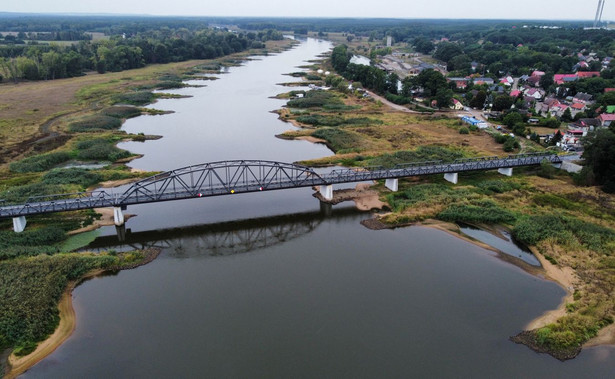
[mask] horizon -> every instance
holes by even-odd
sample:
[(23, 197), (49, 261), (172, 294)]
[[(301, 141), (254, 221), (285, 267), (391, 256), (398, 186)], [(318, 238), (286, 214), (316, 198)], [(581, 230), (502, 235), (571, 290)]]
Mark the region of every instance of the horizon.
[[(193, 0), (177, 0), (171, 3), (163, 0), (150, 0), (145, 9), (137, 0), (108, 0), (104, 2), (85, 0), (76, 3), (71, 0), (58, 0), (51, 2), (40, 0), (25, 0), (4, 5), (3, 14), (29, 14), (87, 16), (175, 17), (268, 18), (332, 18), (422, 20), (494, 20), (527, 21), (572, 21), (593, 22), (596, 15), (597, 2), (586, 2), (586, 7), (580, 6), (577, 0), (565, 0), (536, 2), (532, 0), (518, 0), (513, 7), (506, 4), (494, 6), (490, 0), (469, 0), (462, 2), (451, 0), (434, 0), (426, 4), (403, 0), (390, 0), (383, 4), (364, 1), (353, 1), (343, 0), (333, 3), (326, 0), (313, 0), (309, 3), (293, 0), (263, 0), (257, 3), (246, 0), (235, 0), (206, 4)], [(615, 20), (615, 7), (606, 4), (602, 18), (605, 23)]]
[[(346, 19), (351, 20), (395, 20), (399, 21), (412, 20), (437, 21), (447, 20), (456, 21), (490, 21), (494, 22), (499, 21), (513, 22), (517, 21), (522, 22), (541, 22), (554, 23), (563, 22), (567, 23), (574, 22), (578, 22), (593, 23), (594, 19), (557, 19), (535, 18), (490, 18), (442, 17), (438, 18), (428, 17), (392, 17), (384, 16), (380, 17), (376, 16), (367, 17), (363, 16), (267, 16), (259, 15), (255, 16), (239, 15), (198, 15), (176, 14), (169, 15), (141, 13), (122, 13), (88, 12), (18, 12), (0, 11), (0, 16), (49, 16), (58, 17), (62, 16), (75, 17), (121, 17), (164, 18), (190, 18), (194, 19), (205, 18), (230, 19), (277, 19), (300, 20), (342, 20)], [(615, 20), (608, 20), (602, 19), (601, 22), (609, 24), (615, 22)]]

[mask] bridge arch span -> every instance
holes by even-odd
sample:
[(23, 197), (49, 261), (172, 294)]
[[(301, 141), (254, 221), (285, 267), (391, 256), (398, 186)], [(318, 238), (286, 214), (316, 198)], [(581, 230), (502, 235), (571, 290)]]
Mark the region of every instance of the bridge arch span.
[(260, 160), (232, 160), (207, 163), (180, 168), (158, 174), (134, 183), (116, 199), (118, 205), (125, 205), (136, 203), (162, 201), (190, 197), (203, 197), (245, 192), (253, 192), (294, 187), (304, 187), (328, 184), (319, 174), (309, 167), (290, 163)]

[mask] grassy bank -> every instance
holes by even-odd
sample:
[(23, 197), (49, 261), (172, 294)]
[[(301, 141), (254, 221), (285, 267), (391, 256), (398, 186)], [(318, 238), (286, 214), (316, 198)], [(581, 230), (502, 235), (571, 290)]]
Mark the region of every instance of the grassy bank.
[[(388, 202), (391, 212), (379, 216), (379, 221), (390, 226), (403, 226), (434, 219), (456, 223), (460, 222), (481, 225), (502, 225), (511, 230), (517, 241), (532, 247), (556, 270), (571, 270), (577, 279), (571, 284), (573, 296), (560, 317), (554, 322), (545, 323), (516, 337), (516, 341), (561, 359), (574, 358), (585, 343), (614, 321), (615, 311), (615, 197), (601, 192), (598, 188), (577, 186), (569, 174), (555, 170), (548, 165), (533, 168), (515, 169), (515, 176), (508, 178), (493, 172), (460, 173), (458, 186), (448, 183), (440, 176), (400, 179), (399, 192), (391, 193), (381, 183), (377, 187), (380, 191), (382, 200)], [(354, 167), (384, 166), (389, 167), (399, 163), (432, 160), (450, 161), (458, 158), (486, 155), (506, 155), (517, 152), (522, 148), (540, 152), (541, 147), (528, 141), (518, 141), (512, 146), (505, 146), (495, 133), (465, 129), (458, 120), (439, 115), (425, 116), (396, 111), (355, 91), (348, 91), (346, 82), (325, 94), (309, 95), (290, 101), (279, 113), (282, 119), (302, 128), (284, 133), (285, 139), (312, 136), (325, 141), (337, 153), (333, 156), (301, 163), (312, 165), (342, 165)]]

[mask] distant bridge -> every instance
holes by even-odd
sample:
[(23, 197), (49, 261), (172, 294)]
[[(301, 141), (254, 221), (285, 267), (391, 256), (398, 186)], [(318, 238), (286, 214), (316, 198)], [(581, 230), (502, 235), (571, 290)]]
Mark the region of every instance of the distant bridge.
[(14, 230), (19, 233), (24, 230), (26, 223), (25, 216), (49, 213), (108, 207), (114, 207), (114, 218), (116, 225), (124, 225), (123, 211), (129, 205), (195, 198), (319, 186), (322, 197), (326, 200), (333, 199), (333, 184), (380, 180), (386, 180), (386, 187), (393, 191), (397, 191), (399, 178), (439, 174), (444, 174), (445, 179), (456, 184), (458, 179), (458, 173), (463, 172), (497, 169), (501, 174), (511, 176), (513, 167), (540, 165), (544, 160), (553, 164), (561, 164), (561, 160), (556, 154), (516, 154), (506, 157), (489, 157), (462, 159), (449, 163), (439, 161), (421, 162), (397, 165), (391, 168), (375, 167), (352, 169), (333, 170), (326, 174), (319, 174), (309, 167), (293, 164), (272, 161), (246, 160), (223, 161), (190, 166), (158, 174), (134, 183), (122, 193), (103, 191), (85, 192), (36, 197), (30, 198), (23, 204), (0, 204), (0, 218), (13, 218)]

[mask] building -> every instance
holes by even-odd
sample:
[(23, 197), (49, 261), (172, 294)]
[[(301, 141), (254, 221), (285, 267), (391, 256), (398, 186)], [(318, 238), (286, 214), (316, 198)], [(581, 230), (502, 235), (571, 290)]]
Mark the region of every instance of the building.
[(615, 121), (615, 114), (606, 114), (602, 113), (598, 118), (598, 119), (600, 122), (601, 126), (607, 127), (610, 126), (613, 121)]
[(462, 116), (462, 121), (466, 123), (471, 125), (476, 126), (481, 129), (484, 129), (488, 127), (488, 125), (486, 122), (482, 121), (470, 116), (464, 116), (463, 118)]

